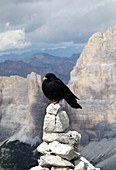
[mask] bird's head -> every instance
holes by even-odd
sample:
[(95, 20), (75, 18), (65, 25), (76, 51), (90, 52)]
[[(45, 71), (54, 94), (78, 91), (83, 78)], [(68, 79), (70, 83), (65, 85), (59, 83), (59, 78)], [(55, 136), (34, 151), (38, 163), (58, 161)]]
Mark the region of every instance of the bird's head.
[(52, 73), (48, 73), (48, 75), (47, 73), (43, 79), (44, 82), (45, 80), (49, 82), (50, 81), (52, 81), (58, 78)]

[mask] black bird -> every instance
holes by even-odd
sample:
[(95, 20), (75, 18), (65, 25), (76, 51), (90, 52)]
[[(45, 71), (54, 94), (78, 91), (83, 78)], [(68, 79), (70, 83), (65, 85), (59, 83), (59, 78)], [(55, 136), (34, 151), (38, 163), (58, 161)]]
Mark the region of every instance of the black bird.
[(60, 100), (65, 99), (68, 104), (73, 108), (78, 108), (82, 109), (82, 108), (77, 102), (77, 98), (78, 100), (80, 99), (76, 97), (64, 83), (52, 73), (48, 73), (43, 79), (42, 88), (44, 95), (51, 101), (55, 104), (59, 102)]

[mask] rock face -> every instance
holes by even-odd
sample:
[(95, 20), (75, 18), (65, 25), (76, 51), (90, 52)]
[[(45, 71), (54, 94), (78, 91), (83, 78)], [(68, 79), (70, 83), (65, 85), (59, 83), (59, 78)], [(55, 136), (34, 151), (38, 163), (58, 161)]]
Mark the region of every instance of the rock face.
[(80, 102), (83, 108), (81, 111), (71, 109), (72, 128), (80, 129), (83, 134), (87, 134), (86, 138), (93, 138), (112, 137), (116, 136), (116, 130), (115, 132), (116, 123), (116, 26), (108, 29), (103, 33), (99, 32), (94, 34), (89, 40), (82, 53), (71, 73), (71, 77), (68, 85), (73, 92), (81, 99)]
[[(48, 106), (47, 110), (47, 114), (45, 115), (44, 124), (44, 128), (43, 126), (44, 131), (49, 133), (52, 132), (64, 132), (69, 126), (69, 119), (65, 111), (60, 111), (58, 112), (58, 111), (60, 107), (59, 108), (59, 104), (53, 105), (55, 104), (50, 104), (52, 105)], [(62, 122), (60, 121), (61, 119), (62, 121)], [(58, 113), (59, 113), (60, 114), (56, 114)]]
[(41, 91), (41, 77), (35, 73), (31, 73), (27, 78), (23, 78), (18, 76), (4, 77), (0, 77), (0, 142), (2, 142), (6, 140), (12, 141), (19, 140), (26, 143), (33, 144), (40, 141), (41, 132), (44, 113), (45, 104), (41, 101), (43, 101), (43, 95)]
[[(43, 138), (43, 143), (40, 144), (37, 149), (38, 151), (39, 152), (43, 154), (38, 161), (39, 165), (35, 167), (31, 168), (31, 170), (38, 170), (43, 169), (47, 170), (51, 169), (53, 170), (57, 169), (62, 170), (67, 170), (71, 169), (78, 170), (100, 170), (99, 168), (95, 168), (90, 162), (83, 157), (81, 155), (78, 150), (78, 145), (80, 141), (81, 137), (81, 136), (78, 132), (74, 131), (69, 131), (65, 128), (61, 130), (61, 129), (58, 125), (57, 129), (51, 129), (50, 128), (51, 126), (55, 127), (55, 124), (59, 124), (63, 127), (64, 127), (64, 123), (69, 130), (69, 122), (67, 113), (65, 111), (65, 117), (59, 117), (61, 118), (57, 120), (58, 115), (64, 114), (64, 112), (59, 104), (53, 105), (55, 104), (50, 104), (47, 109), (47, 112), (45, 116), (43, 131), (44, 137), (46, 140), (47, 138), (46, 134), (48, 131), (51, 136), (51, 141), (47, 140), (49, 141), (44, 140)], [(58, 134), (57, 139), (54, 140), (54, 136), (52, 139), (53, 133), (60, 134), (60, 139)], [(54, 116), (55, 116), (57, 121), (56, 122), (54, 121), (52, 122)], [(60, 140), (63, 136), (65, 140), (60, 141)], [(74, 142), (70, 143), (70, 141), (71, 140)], [(51, 115), (50, 117), (46, 115)], [(52, 124), (50, 123), (51, 121), (52, 123)], [(46, 128), (44, 128), (44, 127), (48, 127)], [(49, 120), (49, 125), (48, 123)], [(69, 138), (66, 137), (68, 136)]]

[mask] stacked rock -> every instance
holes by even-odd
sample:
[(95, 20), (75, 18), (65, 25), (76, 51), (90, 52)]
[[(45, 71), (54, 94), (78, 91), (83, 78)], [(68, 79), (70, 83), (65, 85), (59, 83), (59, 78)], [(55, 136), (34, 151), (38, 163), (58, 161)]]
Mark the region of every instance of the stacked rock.
[(38, 152), (42, 153), (43, 154), (38, 161), (39, 165), (35, 167), (31, 168), (31, 170), (67, 170), (71, 169), (78, 170), (100, 170), (99, 168), (95, 168), (92, 164), (83, 157), (81, 155), (78, 151), (78, 144), (80, 143), (81, 135), (81, 134), (76, 131), (70, 131), (69, 128), (69, 120), (68, 116), (66, 112), (62, 110), (61, 106), (58, 104), (51, 104), (47, 107), (46, 112), (46, 114), (44, 119), (43, 134), (43, 143), (40, 144), (37, 148)]

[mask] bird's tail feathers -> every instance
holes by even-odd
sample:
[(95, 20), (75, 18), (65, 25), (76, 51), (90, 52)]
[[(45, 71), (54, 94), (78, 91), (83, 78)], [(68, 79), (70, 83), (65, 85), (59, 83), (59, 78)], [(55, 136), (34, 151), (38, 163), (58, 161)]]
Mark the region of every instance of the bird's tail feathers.
[(82, 109), (82, 106), (77, 103), (76, 99), (74, 100), (69, 100), (65, 99), (68, 104), (73, 108), (77, 109), (79, 109), (77, 108)]

